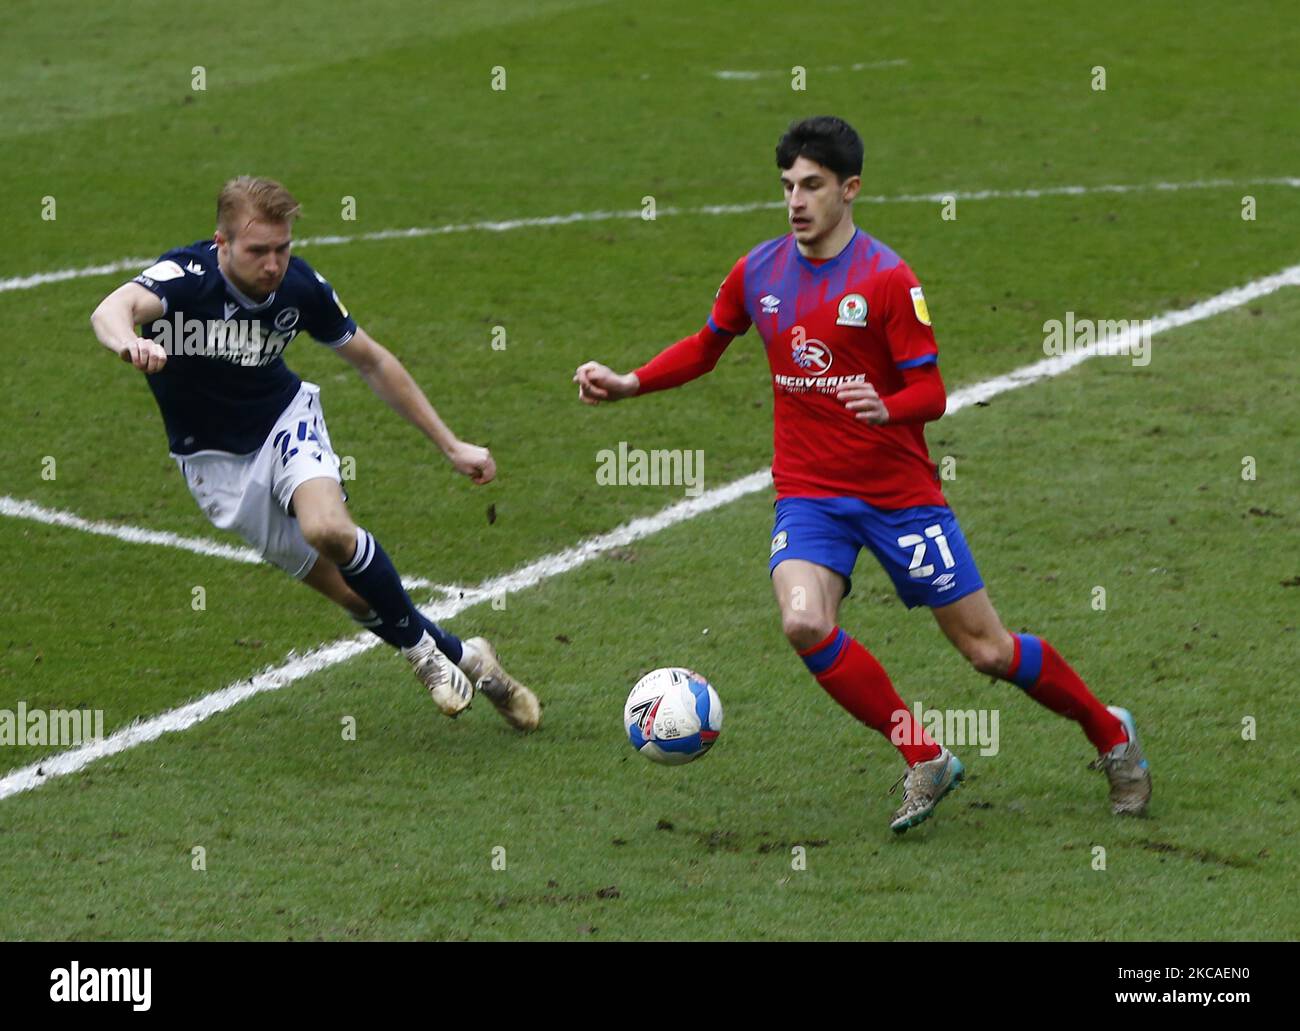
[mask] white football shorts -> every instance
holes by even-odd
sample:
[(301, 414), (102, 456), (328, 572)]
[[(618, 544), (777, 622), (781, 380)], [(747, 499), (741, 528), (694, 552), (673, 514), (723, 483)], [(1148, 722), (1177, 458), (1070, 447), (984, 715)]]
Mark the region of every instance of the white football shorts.
[(296, 518), (289, 516), (289, 506), (296, 487), (308, 480), (325, 476), (341, 484), (340, 462), (331, 445), (316, 385), (304, 382), (296, 396), (281, 414), (259, 451), (243, 456), (211, 451), (175, 457), (196, 502), (216, 528), (234, 531), (270, 563), (301, 579), (309, 573), (319, 553), (304, 538)]

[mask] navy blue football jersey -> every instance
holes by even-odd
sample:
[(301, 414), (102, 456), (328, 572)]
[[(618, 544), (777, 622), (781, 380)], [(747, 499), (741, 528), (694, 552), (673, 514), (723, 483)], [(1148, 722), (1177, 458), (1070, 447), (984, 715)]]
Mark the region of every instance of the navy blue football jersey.
[(162, 345), (169, 355), (162, 370), (146, 377), (163, 417), (172, 454), (180, 456), (211, 450), (244, 455), (259, 450), (280, 414), (296, 395), (302, 381), (283, 361), (282, 352), (301, 330), (328, 347), (340, 347), (352, 338), (358, 327), (328, 282), (299, 257), (292, 256), (280, 287), (260, 303), (249, 298), (226, 279), (219, 268), (216, 244), (208, 240), (169, 251), (132, 280), (161, 298), (165, 316), (141, 328), (142, 335)]

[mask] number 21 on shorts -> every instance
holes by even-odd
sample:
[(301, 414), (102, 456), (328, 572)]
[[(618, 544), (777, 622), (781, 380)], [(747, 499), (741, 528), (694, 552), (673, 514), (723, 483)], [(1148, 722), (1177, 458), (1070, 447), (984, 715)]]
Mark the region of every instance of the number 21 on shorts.
[(933, 524), (924, 528), (924, 536), (915, 533), (903, 535), (897, 538), (898, 545), (903, 549), (912, 548), (912, 556), (908, 571), (910, 577), (914, 579), (927, 578), (935, 573), (935, 564), (925, 562), (927, 547), (927, 539), (933, 539), (945, 569), (952, 569), (956, 564), (940, 525)]

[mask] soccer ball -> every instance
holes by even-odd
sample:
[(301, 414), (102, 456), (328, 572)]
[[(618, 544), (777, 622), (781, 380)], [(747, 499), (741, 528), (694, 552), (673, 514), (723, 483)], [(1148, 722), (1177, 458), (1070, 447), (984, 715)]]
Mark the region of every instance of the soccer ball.
[(633, 687), (625, 705), (624, 724), (630, 743), (642, 755), (655, 762), (670, 765), (685, 764), (705, 754), (719, 737), (724, 713), (717, 693), (705, 678), (690, 669), (669, 667), (657, 669), (643, 676)]

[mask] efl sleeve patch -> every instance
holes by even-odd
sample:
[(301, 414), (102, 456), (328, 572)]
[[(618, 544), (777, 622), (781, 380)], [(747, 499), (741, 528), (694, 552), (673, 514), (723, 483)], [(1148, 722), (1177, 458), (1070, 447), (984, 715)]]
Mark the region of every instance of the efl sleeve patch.
[(141, 276), (155, 282), (164, 282), (184, 277), (184, 269), (174, 260), (163, 260), (151, 266), (142, 272)]
[(317, 283), (311, 302), (304, 310), (305, 326), (309, 334), (319, 342), (331, 347), (342, 346), (357, 332), (357, 325), (329, 282), (315, 270), (311, 270)]
[(931, 326), (931, 321), (926, 300), (924, 297), (922, 287), (918, 285), (911, 288), (910, 293), (914, 311), (919, 322), (926, 326)]
[(132, 281), (150, 291), (162, 301), (165, 314), (185, 310), (185, 306), (201, 291), (203, 284), (203, 267), (192, 260), (186, 265), (180, 264), (185, 257), (185, 251), (172, 251), (135, 276)]

